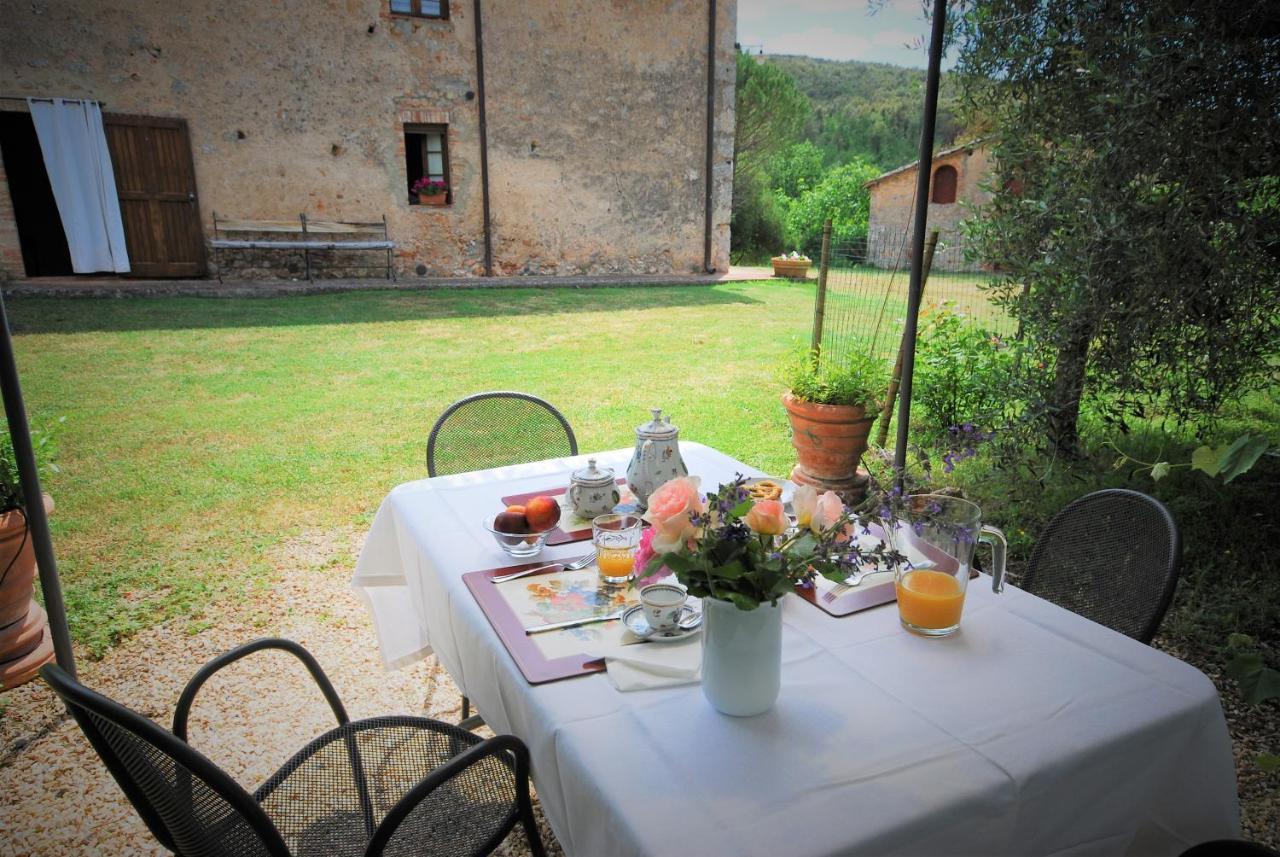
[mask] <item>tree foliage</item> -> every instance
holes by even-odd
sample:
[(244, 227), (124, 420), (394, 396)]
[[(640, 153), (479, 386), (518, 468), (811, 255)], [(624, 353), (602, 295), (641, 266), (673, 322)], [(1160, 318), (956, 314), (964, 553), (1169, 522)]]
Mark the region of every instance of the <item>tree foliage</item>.
[(814, 258), (820, 253), (822, 229), (825, 220), (830, 219), (833, 225), (832, 240), (834, 246), (849, 246), (868, 232), (870, 193), (864, 184), (880, 174), (878, 168), (860, 159), (854, 159), (848, 163), (828, 171), (816, 185), (803, 191), (797, 198), (788, 201), (785, 216), (785, 235), (788, 245), (804, 252)]
[(796, 87), (791, 77), (778, 67), (758, 62), (748, 54), (740, 52), (737, 57), (735, 138), (735, 182), (741, 175), (758, 176), (770, 158), (788, 144), (799, 138), (810, 112), (809, 101)]
[(820, 182), (824, 171), (824, 156), (822, 151), (810, 141), (806, 140), (791, 145), (779, 152), (768, 162), (767, 169), (772, 189), (790, 198), (796, 198)]
[[(918, 158), (925, 79), (924, 70), (879, 63), (843, 62), (796, 56), (771, 56), (767, 62), (786, 71), (814, 106), (803, 135), (821, 149), (828, 165), (840, 165), (857, 156), (887, 171)], [(959, 88), (953, 74), (942, 74), (935, 141), (940, 148), (977, 134), (972, 118), (962, 115)]]
[(1082, 402), (1123, 426), (1125, 416), (1160, 414), (1192, 424), (1210, 418), (1226, 400), (1274, 379), (1274, 359), (1280, 347), (1280, 22), (1268, 0), (1219, 5), (1187, 0), (1129, 3), (1111, 0), (973, 0), (963, 3), (955, 26), (968, 98), (996, 126), (994, 199), (971, 224), (980, 257), (998, 264), (1004, 275), (996, 290), (1021, 325), (1030, 357), (1023, 368), (1043, 369), (1040, 396), (1051, 440), (1062, 450), (1074, 451)]

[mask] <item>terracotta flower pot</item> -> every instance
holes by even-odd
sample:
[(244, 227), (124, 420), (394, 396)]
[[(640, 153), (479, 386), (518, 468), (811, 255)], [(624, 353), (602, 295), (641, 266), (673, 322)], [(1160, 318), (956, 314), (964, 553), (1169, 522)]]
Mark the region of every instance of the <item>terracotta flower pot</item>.
[(776, 257), (771, 260), (775, 276), (797, 279), (806, 279), (808, 270), (811, 265), (811, 261), (806, 259), (789, 259), (785, 257)]
[(420, 205), (443, 206), (447, 204), (447, 191), (435, 194), (426, 194), (422, 193), (416, 194)]
[(874, 413), (868, 416), (862, 406), (829, 405), (806, 402), (795, 398), (788, 392), (781, 398), (792, 426), (792, 440), (802, 471), (817, 480), (831, 482), (848, 481), (854, 476), (858, 463), (866, 450), (871, 427), (876, 417)]
[[(33, 546), (24, 516), (16, 510), (0, 515), (0, 588), (0, 690), (15, 686), (33, 678), (37, 669), (52, 658), (51, 640), (47, 631), (44, 612), (34, 600), (33, 584), (37, 571)], [(54, 504), (47, 494), (44, 498), (46, 512), (51, 512)]]

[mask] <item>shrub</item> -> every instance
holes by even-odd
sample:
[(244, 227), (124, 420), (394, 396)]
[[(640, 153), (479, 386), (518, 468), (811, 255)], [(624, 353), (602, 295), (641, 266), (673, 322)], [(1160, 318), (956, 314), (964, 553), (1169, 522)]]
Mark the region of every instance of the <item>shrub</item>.
[(827, 218), (833, 221), (833, 247), (845, 247), (864, 237), (867, 233), (869, 213), (869, 190), (863, 185), (880, 174), (878, 168), (860, 159), (855, 159), (849, 163), (828, 171), (817, 185), (803, 192), (800, 197), (788, 203), (784, 221), (787, 246), (796, 248), (816, 259), (820, 255), (823, 224)]
[(926, 441), (944, 437), (950, 427), (970, 423), (989, 429), (999, 426), (1007, 403), (1015, 360), (1014, 349), (997, 335), (971, 322), (944, 305), (924, 323), (918, 338), (912, 387), (913, 425)]
[(861, 354), (853, 354), (846, 361), (835, 363), (822, 361), (816, 352), (803, 351), (783, 368), (783, 379), (792, 395), (801, 400), (817, 404), (844, 405), (861, 405), (871, 414), (878, 412), (878, 398), (887, 387), (888, 367), (884, 361)]

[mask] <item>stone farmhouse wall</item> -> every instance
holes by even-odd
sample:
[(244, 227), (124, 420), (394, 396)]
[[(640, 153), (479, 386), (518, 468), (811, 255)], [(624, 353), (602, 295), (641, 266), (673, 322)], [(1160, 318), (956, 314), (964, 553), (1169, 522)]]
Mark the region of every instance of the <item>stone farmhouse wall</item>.
[[(92, 5), (40, 0), (0, 0), (0, 73), (6, 94), (101, 100), (106, 112), (184, 118), (190, 133), (201, 222), (212, 239), (212, 213), (232, 218), (376, 221), (386, 215), (400, 277), (483, 275), (485, 258), (473, 0), (450, 0), (447, 21), (392, 15), (389, 0), (317, 0), (308, 3), (231, 0), (206, 5), (152, 0), (96, 0)], [(690, 273), (703, 271), (708, 0), (482, 0), (494, 274)], [(732, 175), (736, 0), (717, 0), (712, 266), (727, 270)], [(447, 124), (452, 200), (447, 207), (410, 205), (406, 190), (405, 123)], [(11, 209), (0, 171), (0, 264), (12, 277), (24, 276)], [(299, 260), (269, 252), (240, 259), (252, 272), (297, 275)], [(1, 101), (0, 110), (26, 110), (20, 102)]]
[[(867, 262), (878, 267), (893, 267), (895, 263), (903, 264), (909, 257), (911, 242), (909, 237), (912, 223), (912, 208), (918, 173), (917, 166), (912, 166), (882, 176), (870, 187), (869, 234), (875, 239), (868, 242)], [(960, 223), (972, 215), (974, 208), (987, 202), (992, 195), (981, 187), (989, 180), (991, 167), (988, 147), (979, 145), (950, 151), (935, 158), (932, 166), (935, 176), (940, 166), (949, 165), (957, 171), (956, 202), (946, 204), (928, 203), (928, 228), (940, 231), (940, 239), (954, 246), (960, 242)], [(935, 257), (935, 266), (946, 271), (974, 267), (974, 263), (966, 262), (960, 252), (950, 252)]]

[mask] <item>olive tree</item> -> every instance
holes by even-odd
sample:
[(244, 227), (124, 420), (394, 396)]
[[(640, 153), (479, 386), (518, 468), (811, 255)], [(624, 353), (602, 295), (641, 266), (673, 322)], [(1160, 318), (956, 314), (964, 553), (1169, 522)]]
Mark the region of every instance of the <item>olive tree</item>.
[(1026, 347), (1025, 370), (1040, 371), (1036, 389), (1049, 440), (1061, 451), (1075, 451), (1082, 402), (1110, 420), (1157, 414), (1190, 424), (1212, 417), (1226, 400), (1273, 381), (1280, 340), (1280, 16), (1271, 0), (1219, 4), (1190, 0), (968, 0), (953, 10), (953, 33), (970, 106), (994, 120), (994, 197), (970, 224), (978, 255), (1002, 272), (995, 292), (1021, 325)]

